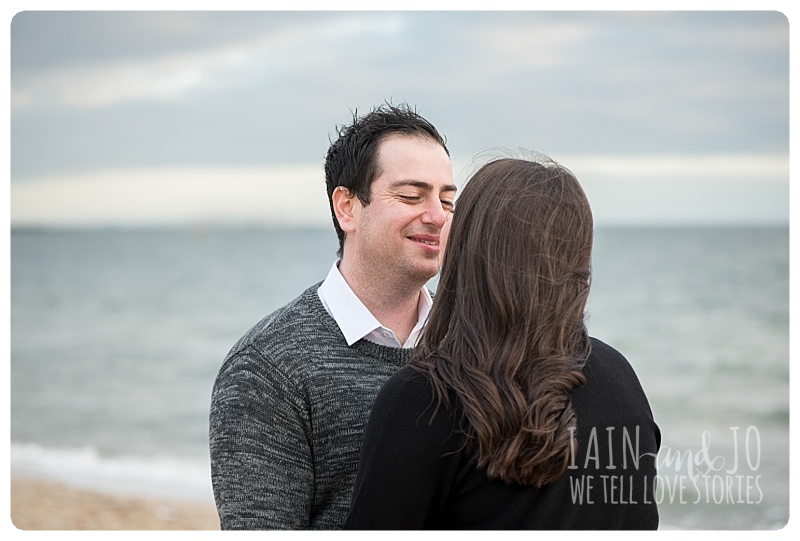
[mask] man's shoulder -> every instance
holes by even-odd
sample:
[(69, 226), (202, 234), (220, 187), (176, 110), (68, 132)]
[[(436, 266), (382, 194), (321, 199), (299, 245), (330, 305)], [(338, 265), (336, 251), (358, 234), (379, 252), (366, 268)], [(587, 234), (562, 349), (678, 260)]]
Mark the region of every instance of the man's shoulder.
[(286, 349), (292, 350), (302, 346), (305, 342), (335, 337), (331, 323), (317, 293), (320, 284), (318, 283), (308, 288), (294, 299), (265, 317), (248, 330), (234, 345), (227, 356), (229, 359), (238, 355), (245, 350), (255, 351), (262, 355), (269, 356)]
[(301, 325), (307, 321), (315, 322), (318, 302), (318, 290), (320, 282), (308, 288), (299, 295), (264, 318), (251, 328), (243, 337), (252, 339), (265, 334), (280, 332), (285, 328), (290, 328), (297, 325)]

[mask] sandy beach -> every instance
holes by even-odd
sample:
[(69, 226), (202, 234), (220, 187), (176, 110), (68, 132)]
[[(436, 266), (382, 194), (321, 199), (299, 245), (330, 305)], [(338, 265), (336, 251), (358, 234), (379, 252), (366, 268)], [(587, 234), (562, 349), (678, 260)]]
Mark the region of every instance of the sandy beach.
[(219, 530), (219, 522), (213, 503), (206, 504), (200, 503), (132, 497), (95, 492), (41, 479), (12, 477), (10, 498), (12, 523), (20, 530)]

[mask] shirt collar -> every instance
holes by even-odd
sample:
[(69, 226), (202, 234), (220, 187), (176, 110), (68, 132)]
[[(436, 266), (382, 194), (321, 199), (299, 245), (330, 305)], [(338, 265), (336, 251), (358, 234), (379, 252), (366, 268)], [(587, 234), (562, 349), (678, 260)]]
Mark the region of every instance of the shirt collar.
[[(328, 312), (336, 322), (343, 334), (348, 345), (352, 345), (359, 340), (364, 338), (377, 343), (397, 347), (401, 346), (390, 329), (385, 328), (381, 324), (355, 294), (342, 276), (338, 269), (339, 259), (332, 266), (325, 280), (319, 288), (318, 294), (323, 304)], [(426, 287), (422, 287), (418, 308), (418, 320), (407, 341), (402, 347), (413, 347), (416, 343), (427, 319), (432, 303), (432, 298)]]

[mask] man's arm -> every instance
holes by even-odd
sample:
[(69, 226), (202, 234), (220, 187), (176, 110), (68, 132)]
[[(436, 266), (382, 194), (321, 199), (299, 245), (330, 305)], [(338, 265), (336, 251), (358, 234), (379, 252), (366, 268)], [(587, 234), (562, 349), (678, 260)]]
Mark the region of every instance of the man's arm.
[(212, 393), (209, 434), (212, 482), (222, 529), (293, 529), (308, 527), (314, 486), (312, 455), (310, 447), (310, 422), (303, 394), (283, 373), (252, 349), (245, 348), (227, 359), (218, 376)]

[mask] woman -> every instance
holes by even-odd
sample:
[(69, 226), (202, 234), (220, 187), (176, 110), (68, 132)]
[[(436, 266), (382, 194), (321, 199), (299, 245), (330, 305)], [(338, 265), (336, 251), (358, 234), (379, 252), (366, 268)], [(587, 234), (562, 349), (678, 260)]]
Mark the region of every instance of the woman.
[(593, 228), (590, 206), (577, 180), (568, 170), (552, 162), (501, 158), (484, 166), (468, 182), (456, 205), (436, 298), (415, 359), (388, 381), (376, 400), (366, 431), (347, 529), (560, 529), (655, 529), (659, 522), (653, 494), (660, 434), (639, 381), (626, 359), (609, 345), (588, 336), (583, 319), (589, 290)]

